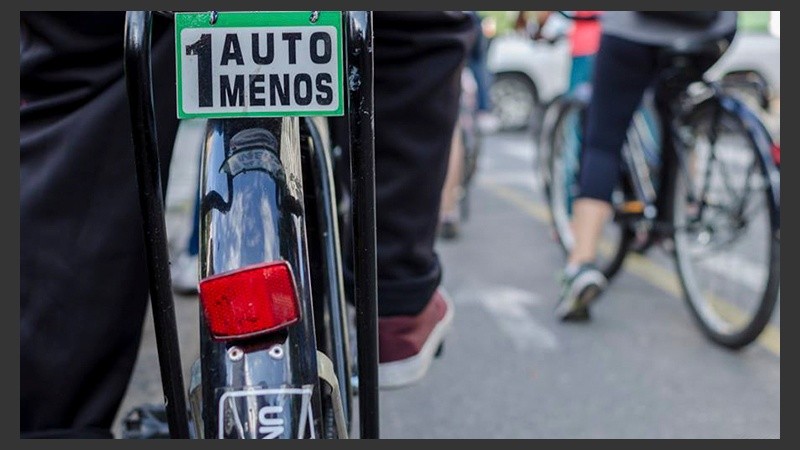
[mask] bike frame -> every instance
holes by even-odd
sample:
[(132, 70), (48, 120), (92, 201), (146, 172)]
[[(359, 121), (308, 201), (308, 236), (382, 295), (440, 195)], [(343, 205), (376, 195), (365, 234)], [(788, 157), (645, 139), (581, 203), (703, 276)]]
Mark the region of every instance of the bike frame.
[[(210, 227), (201, 226), (201, 278), (238, 267), (242, 259), (249, 261), (288, 260), (299, 290), (302, 321), (282, 332), (252, 341), (229, 343), (212, 340), (201, 317), (201, 355), (199, 371), (193, 368), (193, 411), (202, 410), (202, 426), (190, 431), (172, 294), (152, 92), (150, 50), (153, 11), (129, 11), (126, 22), (125, 75), (131, 107), (136, 168), (145, 237), (149, 281), (161, 375), (171, 438), (197, 437), (201, 429), (206, 439), (217, 433), (217, 402), (228, 387), (261, 384), (272, 388), (310, 386), (314, 394), (311, 401), (316, 417), (321, 417), (320, 378), (329, 383), (339, 428), (344, 414), (350, 415), (350, 387), (338, 238), (330, 156), (311, 120), (294, 118), (209, 120), (201, 177), (201, 220)], [(371, 12), (360, 11), (343, 13), (348, 100), (346, 104), (350, 136), (353, 209), (353, 227), (356, 323), (358, 336), (359, 421), (362, 438), (379, 438), (377, 355), (377, 299), (375, 225), (373, 67)], [(279, 164), (256, 173), (232, 174), (216, 170), (230, 155), (230, 139), (239, 132), (257, 127), (277, 137)], [(206, 244), (222, 239), (225, 230), (246, 231), (245, 210), (230, 214), (250, 194), (255, 194), (274, 212), (275, 233), (258, 235), (262, 239), (272, 239), (271, 245), (262, 245), (260, 253), (245, 245), (211, 253)], [(307, 258), (297, 257), (308, 254), (306, 234), (303, 174), (304, 160), (315, 192), (318, 246), (324, 256), (320, 266), (326, 280), (318, 297), (313, 303), (310, 294), (312, 268)], [(314, 320), (326, 320), (326, 329), (332, 330), (330, 344), (333, 361), (318, 351)], [(302, 408), (293, 403), (286, 425), (302, 424), (305, 418)], [(312, 433), (322, 435), (321, 429), (312, 425)], [(315, 318), (315, 310), (329, 313)]]
[[(627, 175), (631, 183), (635, 188), (634, 194), (644, 202), (645, 218), (652, 220), (654, 234), (669, 237), (674, 233), (672, 222), (672, 206), (674, 190), (674, 177), (684, 176), (690, 184), (691, 180), (687, 172), (686, 151), (685, 145), (681, 138), (681, 126), (692, 121), (691, 114), (703, 108), (711, 108), (715, 117), (720, 117), (724, 112), (740, 119), (747, 133), (747, 137), (758, 151), (758, 159), (757, 163), (767, 168), (768, 173), (778, 174), (771, 152), (774, 141), (763, 123), (744, 102), (727, 93), (719, 83), (705, 80), (699, 80), (707, 89), (707, 94), (698, 101), (685, 94), (688, 85), (681, 82), (671, 83), (669, 79), (663, 81), (656, 87), (655, 94), (656, 111), (661, 128), (661, 168), (659, 176), (662, 181), (657, 190), (648, 195), (646, 190), (640, 187), (652, 184), (647, 173), (643, 173), (631, 159), (644, 155), (633, 155), (626, 161)], [(774, 175), (767, 180), (770, 197), (769, 211), (776, 223), (780, 224), (780, 177)], [(634, 146), (628, 146), (631, 152), (643, 150)], [(689, 103), (683, 104), (677, 99), (683, 99)], [(711, 159), (716, 158), (712, 147)]]
[[(602, 270), (609, 281), (617, 273), (630, 250), (643, 254), (654, 244), (660, 244), (675, 260), (683, 294), (702, 331), (714, 342), (728, 348), (737, 349), (752, 342), (764, 330), (779, 296), (780, 198), (779, 146), (757, 114), (725, 84), (705, 78), (706, 68), (716, 61), (729, 43), (729, 36), (711, 42), (696, 42), (686, 46), (661, 48), (658, 54), (657, 78), (645, 95), (651, 95), (652, 105), (640, 104), (627, 128), (622, 154), (620, 179), (611, 200), (615, 224), (621, 233), (620, 240), (611, 246), (610, 258), (602, 261)], [(759, 181), (759, 194), (764, 194), (769, 222), (765, 231), (770, 232), (767, 254), (769, 270), (760, 301), (751, 320), (740, 327), (714, 307), (716, 296), (705, 293), (694, 273), (692, 241), (694, 232), (704, 233), (703, 238), (715, 236), (718, 224), (706, 221), (705, 210), (712, 210), (712, 219), (723, 213), (725, 230), (731, 230), (730, 235), (721, 233), (723, 245), (731, 242), (747, 228), (746, 214), (752, 181)], [(542, 178), (554, 224), (562, 249), (569, 251), (574, 242), (570, 233), (570, 209), (579, 153), (582, 114), (591, 100), (590, 95), (579, 95), (558, 97), (547, 116), (548, 132), (541, 141), (544, 157), (548, 157), (548, 169)], [(745, 173), (735, 176), (725, 164), (715, 164), (725, 159), (727, 153), (714, 144), (726, 137), (726, 126), (735, 128), (736, 136), (746, 144), (749, 158)], [(709, 142), (708, 146), (696, 147), (697, 136)], [(718, 187), (733, 195), (716, 195)], [(739, 195), (738, 186), (744, 186), (744, 195)], [(712, 169), (720, 166), (719, 177)]]

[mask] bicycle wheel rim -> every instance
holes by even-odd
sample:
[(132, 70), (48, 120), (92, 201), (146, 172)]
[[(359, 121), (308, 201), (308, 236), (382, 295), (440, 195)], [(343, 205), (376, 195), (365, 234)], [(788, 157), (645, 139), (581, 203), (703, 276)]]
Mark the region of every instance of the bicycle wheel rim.
[(694, 142), (686, 154), (686, 170), (677, 176), (675, 185), (674, 212), (676, 262), (687, 302), (702, 329), (714, 341), (730, 348), (740, 348), (755, 340), (768, 324), (779, 294), (779, 242), (770, 208), (769, 175), (760, 160), (757, 151), (744, 126), (735, 116), (724, 113), (718, 116), (711, 114), (700, 115), (693, 130)]
[[(568, 254), (575, 244), (575, 239), (571, 228), (572, 206), (578, 193), (582, 138), (581, 133), (581, 124), (582, 104), (566, 104), (555, 124), (551, 141), (550, 170), (550, 181), (547, 193), (551, 216), (551, 221), (562, 249)], [(597, 250), (596, 264), (608, 279), (614, 276), (621, 266), (631, 236), (620, 222), (609, 220), (605, 226)]]

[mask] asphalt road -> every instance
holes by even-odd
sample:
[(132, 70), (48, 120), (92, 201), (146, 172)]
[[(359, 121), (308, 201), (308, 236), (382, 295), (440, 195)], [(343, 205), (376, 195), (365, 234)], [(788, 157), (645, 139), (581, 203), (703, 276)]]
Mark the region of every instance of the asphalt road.
[(382, 398), (384, 437), (519, 438), (639, 437), (643, 438), (738, 437), (780, 437), (780, 341), (770, 333), (757, 344), (736, 354), (713, 345), (700, 334), (679, 296), (675, 276), (663, 255), (633, 258), (595, 306), (591, 323), (563, 325), (551, 314), (558, 294), (557, 275), (564, 261), (560, 249), (551, 239), (543, 197), (534, 179), (532, 145), (524, 136), (506, 135), (487, 140), (475, 192), (473, 213), (459, 241), (439, 244), (445, 267), (444, 283), (455, 299), (457, 310), (455, 331), (443, 359), (420, 386), (401, 392), (387, 392)]
[[(444, 285), (456, 304), (454, 330), (446, 341), (444, 354), (417, 386), (381, 393), (381, 436), (388, 438), (780, 438), (780, 369), (779, 308), (771, 325), (758, 342), (737, 353), (715, 346), (699, 332), (680, 297), (677, 281), (668, 259), (656, 251), (651, 255), (630, 257), (625, 268), (594, 307), (592, 322), (563, 324), (552, 315), (558, 292), (557, 277), (564, 261), (561, 251), (551, 237), (543, 196), (537, 189), (533, 167), (533, 144), (524, 134), (503, 134), (487, 137), (472, 198), (472, 213), (458, 240), (439, 242), (438, 248), (444, 267)], [(160, 402), (161, 390), (151, 322), (146, 323), (142, 350), (122, 412), (143, 402)], [(174, 168), (168, 201), (168, 230), (176, 249), (185, 237), (187, 220), (191, 210), (191, 163)], [(196, 354), (197, 300), (192, 297), (175, 297), (185, 367)]]

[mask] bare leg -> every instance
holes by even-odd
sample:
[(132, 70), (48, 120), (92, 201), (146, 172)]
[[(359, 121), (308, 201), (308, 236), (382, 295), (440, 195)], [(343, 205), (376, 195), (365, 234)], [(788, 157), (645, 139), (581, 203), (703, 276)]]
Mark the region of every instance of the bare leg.
[(451, 222), (457, 222), (459, 218), (458, 202), (461, 196), (461, 186), (463, 170), (463, 143), (461, 138), (460, 127), (457, 123), (453, 134), (447, 174), (442, 191), (440, 213), (440, 223)]
[(575, 243), (568, 256), (567, 263), (564, 273), (565, 278), (562, 293), (556, 308), (556, 315), (563, 320), (589, 320), (588, 306), (603, 290), (607, 282), (603, 274), (590, 266), (588, 270), (581, 267), (585, 264), (591, 264), (595, 261), (599, 239), (605, 224), (612, 214), (612, 207), (608, 202), (591, 198), (578, 198), (573, 205), (573, 218), (571, 224), (572, 230), (575, 237)]
[(597, 247), (604, 225), (610, 217), (612, 213), (612, 208), (610, 204), (604, 201), (588, 198), (580, 198), (575, 201), (573, 207), (573, 218), (571, 224), (575, 238), (575, 243), (568, 257), (568, 264), (576, 266), (585, 263), (595, 262)]

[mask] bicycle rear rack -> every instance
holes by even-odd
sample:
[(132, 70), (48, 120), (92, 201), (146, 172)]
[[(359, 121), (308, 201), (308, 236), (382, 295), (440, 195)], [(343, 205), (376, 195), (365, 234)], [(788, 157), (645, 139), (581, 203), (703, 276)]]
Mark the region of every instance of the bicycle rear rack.
[[(170, 438), (190, 438), (189, 423), (172, 291), (162, 189), (153, 102), (151, 60), (152, 11), (128, 11), (126, 15), (124, 69), (132, 119), (135, 163), (144, 231), (149, 290), (153, 309), (154, 325)], [(346, 44), (345, 66), (349, 92), (347, 108), (350, 139), (353, 206), (353, 222), (356, 322), (358, 337), (359, 409), (361, 438), (379, 438), (378, 395), (377, 278), (375, 215), (374, 130), (372, 13), (368, 11), (346, 11), (343, 15)]]

